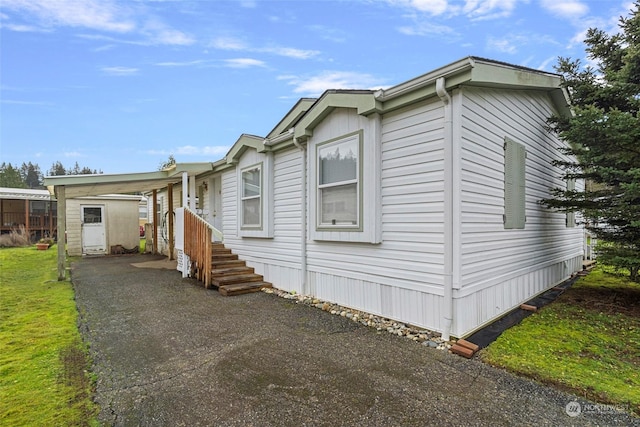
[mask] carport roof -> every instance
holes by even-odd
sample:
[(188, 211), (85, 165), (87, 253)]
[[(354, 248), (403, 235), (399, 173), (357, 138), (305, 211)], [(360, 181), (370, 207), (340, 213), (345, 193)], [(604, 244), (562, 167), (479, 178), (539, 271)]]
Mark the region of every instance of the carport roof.
[(139, 192), (148, 192), (166, 187), (170, 183), (174, 184), (181, 181), (183, 171), (192, 176), (213, 170), (213, 164), (209, 162), (200, 162), (198, 163), (178, 163), (164, 170), (151, 172), (120, 174), (102, 174), (80, 175), (48, 176), (44, 178), (44, 183), (51, 195), (55, 195), (55, 187), (65, 186), (65, 198), (102, 195), (107, 194), (121, 194)]

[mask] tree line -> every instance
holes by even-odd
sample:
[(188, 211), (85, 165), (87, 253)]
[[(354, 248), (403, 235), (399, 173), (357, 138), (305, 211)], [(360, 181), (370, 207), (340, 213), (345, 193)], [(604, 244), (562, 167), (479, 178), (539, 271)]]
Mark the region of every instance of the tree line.
[(31, 162), (23, 163), (19, 166), (15, 166), (10, 163), (3, 162), (0, 165), (0, 187), (18, 188), (39, 189), (44, 188), (43, 183), (44, 176), (80, 175), (87, 174), (102, 174), (102, 170), (92, 169), (86, 166), (81, 167), (77, 162), (71, 167), (66, 167), (59, 161), (55, 161), (47, 172), (43, 173), (39, 165)]

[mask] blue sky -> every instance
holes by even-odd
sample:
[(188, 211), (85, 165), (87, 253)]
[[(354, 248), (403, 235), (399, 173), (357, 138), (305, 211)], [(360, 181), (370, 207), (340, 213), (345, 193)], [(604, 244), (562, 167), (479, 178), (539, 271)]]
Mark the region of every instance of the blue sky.
[(0, 5), (0, 161), (14, 163), (35, 162), (46, 172), (55, 160), (71, 167), (75, 162), (108, 173), (153, 171), (172, 154), (180, 162), (213, 161), (220, 159), (243, 132), (264, 137), (301, 97), (317, 97), (326, 89), (371, 89), (395, 85), (471, 54), (551, 72), (558, 56), (584, 58), (583, 36), (589, 26), (616, 33), (619, 16), (627, 16), (632, 6), (631, 0), (465, 0), (292, 1), (1, 0)]

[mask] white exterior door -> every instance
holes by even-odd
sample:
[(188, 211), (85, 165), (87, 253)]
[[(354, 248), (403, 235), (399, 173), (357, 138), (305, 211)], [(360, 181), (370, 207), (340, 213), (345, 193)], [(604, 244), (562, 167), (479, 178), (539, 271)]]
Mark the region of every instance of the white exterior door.
[(106, 239), (105, 226), (104, 205), (81, 205), (82, 248), (82, 253), (86, 255), (99, 254), (106, 254)]
[(209, 203), (210, 208), (209, 211), (209, 223), (218, 230), (222, 232), (222, 206), (221, 183), (221, 177), (210, 178), (209, 188), (212, 190), (208, 193), (210, 198)]

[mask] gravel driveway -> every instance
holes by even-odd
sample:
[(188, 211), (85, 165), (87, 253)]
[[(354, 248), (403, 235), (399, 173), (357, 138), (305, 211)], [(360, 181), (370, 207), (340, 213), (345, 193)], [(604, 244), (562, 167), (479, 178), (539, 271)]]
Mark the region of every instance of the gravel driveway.
[(179, 272), (167, 269), (137, 268), (131, 265), (159, 259), (148, 255), (85, 258), (73, 265), (72, 275), (83, 337), (90, 343), (97, 380), (96, 402), (101, 406), (100, 421), (106, 425), (141, 426), (400, 426), (457, 425), (480, 426), (547, 425), (551, 426), (640, 425), (640, 420), (594, 407), (578, 398), (585, 411), (574, 417), (567, 416), (566, 406), (577, 398), (473, 361), (357, 324), (345, 318), (264, 293), (225, 298), (189, 279), (182, 279)]

